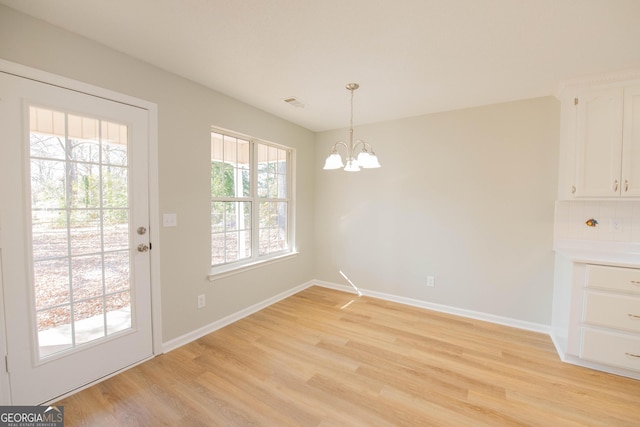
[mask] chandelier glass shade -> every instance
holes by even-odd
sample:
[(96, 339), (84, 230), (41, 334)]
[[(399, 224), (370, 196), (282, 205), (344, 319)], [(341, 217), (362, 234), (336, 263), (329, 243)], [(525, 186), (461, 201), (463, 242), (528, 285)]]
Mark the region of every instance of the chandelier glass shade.
[[(353, 141), (353, 101), (354, 91), (360, 86), (356, 83), (348, 83), (345, 88), (351, 92), (351, 102), (349, 137), (348, 143), (341, 141), (336, 142), (332, 147), (330, 154), (327, 158), (323, 169), (328, 170), (333, 170), (342, 168), (346, 171), (351, 172), (356, 172), (363, 168), (379, 168), (381, 166), (370, 144), (360, 140)], [(344, 147), (346, 150), (346, 167), (337, 147)]]

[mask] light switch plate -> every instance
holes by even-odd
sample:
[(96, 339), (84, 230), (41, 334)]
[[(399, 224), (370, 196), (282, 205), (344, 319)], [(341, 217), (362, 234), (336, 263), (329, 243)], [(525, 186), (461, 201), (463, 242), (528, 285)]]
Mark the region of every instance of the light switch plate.
[(163, 214), (163, 226), (166, 227), (176, 227), (177, 225), (177, 214), (173, 213), (167, 213)]

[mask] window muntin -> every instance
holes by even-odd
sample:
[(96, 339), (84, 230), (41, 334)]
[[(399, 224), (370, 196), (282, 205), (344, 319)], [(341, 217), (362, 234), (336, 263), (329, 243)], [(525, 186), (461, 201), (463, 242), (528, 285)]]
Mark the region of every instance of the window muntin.
[(211, 134), (211, 246), (212, 250), (211, 263), (213, 272), (235, 268), (291, 252), (293, 246), (289, 228), (292, 208), (290, 195), (292, 162), (292, 150), (278, 145), (232, 134), (225, 131), (213, 130)]

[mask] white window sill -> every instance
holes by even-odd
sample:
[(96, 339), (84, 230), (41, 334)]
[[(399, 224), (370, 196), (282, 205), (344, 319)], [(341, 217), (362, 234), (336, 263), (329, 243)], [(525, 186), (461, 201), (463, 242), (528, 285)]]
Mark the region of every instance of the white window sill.
[(270, 258), (258, 260), (245, 264), (241, 265), (226, 266), (218, 268), (212, 269), (211, 274), (207, 275), (210, 282), (254, 269), (286, 260), (297, 256), (299, 252), (294, 251), (284, 254), (275, 256)]

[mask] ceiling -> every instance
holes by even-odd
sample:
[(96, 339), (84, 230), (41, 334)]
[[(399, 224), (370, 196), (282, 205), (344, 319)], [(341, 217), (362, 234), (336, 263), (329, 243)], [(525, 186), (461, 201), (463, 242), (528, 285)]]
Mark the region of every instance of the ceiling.
[[(597, 73), (640, 67), (640, 0), (82, 0), (0, 0), (3, 4), (76, 33), (211, 88), (314, 131), (346, 127), (349, 123), (349, 93), (344, 86), (355, 81), (361, 86), (355, 93), (354, 124), (360, 124), (553, 94), (560, 80)], [(305, 108), (295, 108), (282, 100), (297, 96)]]

